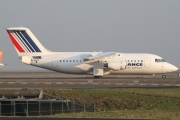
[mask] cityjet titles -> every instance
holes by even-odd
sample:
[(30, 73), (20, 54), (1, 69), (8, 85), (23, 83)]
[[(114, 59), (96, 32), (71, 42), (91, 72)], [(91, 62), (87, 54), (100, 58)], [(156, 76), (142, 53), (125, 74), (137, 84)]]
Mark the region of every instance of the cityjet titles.
[(128, 63), (127, 67), (128, 66), (143, 66), (143, 63)]

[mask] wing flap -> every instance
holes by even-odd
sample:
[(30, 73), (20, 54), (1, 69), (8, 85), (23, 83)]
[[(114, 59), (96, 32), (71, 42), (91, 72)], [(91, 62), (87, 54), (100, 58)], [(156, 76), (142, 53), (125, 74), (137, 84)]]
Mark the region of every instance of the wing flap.
[(91, 60), (95, 60), (104, 59), (104, 58), (117, 55), (117, 53), (113, 52), (108, 52), (106, 53), (102, 53), (92, 56), (86, 58), (85, 60), (90, 61)]

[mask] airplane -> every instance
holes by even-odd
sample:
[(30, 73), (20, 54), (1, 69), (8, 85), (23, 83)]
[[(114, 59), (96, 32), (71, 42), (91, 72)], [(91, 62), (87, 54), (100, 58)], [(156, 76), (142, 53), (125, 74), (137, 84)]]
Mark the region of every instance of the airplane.
[(2, 64), (3, 51), (0, 51), (0, 67), (4, 66), (3, 62)]
[(165, 61), (164, 59), (157, 55), (144, 53), (132, 53), (110, 52), (53, 52), (45, 48), (28, 28), (22, 27), (15, 27), (13, 28), (7, 28), (7, 32), (16, 50), (18, 55), (22, 60), (23, 63), (34, 66), (39, 67), (58, 72), (72, 74), (92, 74), (95, 78), (99, 78), (105, 75), (114, 73), (130, 75), (148, 75), (163, 74), (162, 77), (163, 79), (167, 78), (165, 73), (176, 71), (179, 69), (177, 67)]

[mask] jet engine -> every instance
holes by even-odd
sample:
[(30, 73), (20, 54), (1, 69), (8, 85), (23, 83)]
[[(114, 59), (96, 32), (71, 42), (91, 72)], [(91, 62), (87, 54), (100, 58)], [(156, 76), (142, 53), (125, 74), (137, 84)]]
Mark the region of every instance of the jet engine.
[(106, 67), (113, 70), (118, 70), (116, 71), (121, 70), (127, 69), (126, 68), (126, 62), (124, 61), (113, 61), (115, 62), (110, 62), (105, 65), (105, 67)]

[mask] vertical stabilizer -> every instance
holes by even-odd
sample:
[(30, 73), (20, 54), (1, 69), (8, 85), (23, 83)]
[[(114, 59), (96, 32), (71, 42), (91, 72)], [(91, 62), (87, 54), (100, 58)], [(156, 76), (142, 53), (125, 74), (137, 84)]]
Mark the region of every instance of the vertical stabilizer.
[(28, 28), (20, 27), (16, 28), (7, 28), (7, 31), (10, 38), (19, 56), (32, 55), (38, 53), (45, 53), (49, 52), (38, 40)]
[(0, 67), (4, 66), (4, 64), (2, 64), (3, 51), (0, 51)]
[(3, 51), (0, 51), (0, 63), (2, 63)]

